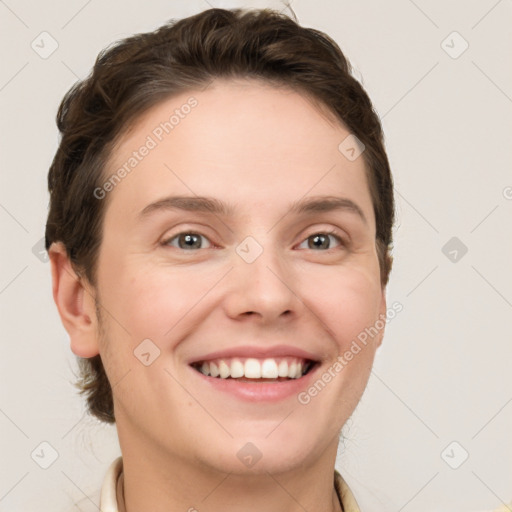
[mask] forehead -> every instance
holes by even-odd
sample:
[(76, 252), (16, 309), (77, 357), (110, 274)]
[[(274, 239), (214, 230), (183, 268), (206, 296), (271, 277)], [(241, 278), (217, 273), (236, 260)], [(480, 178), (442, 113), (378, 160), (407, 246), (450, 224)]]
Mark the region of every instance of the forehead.
[(212, 82), (205, 90), (190, 91), (165, 100), (143, 115), (114, 149), (106, 174), (111, 175), (124, 166), (126, 175), (110, 194), (109, 201), (129, 203), (140, 210), (147, 204), (167, 194), (205, 195), (222, 198), (230, 191), (236, 192), (237, 203), (242, 206), (250, 204), (277, 204), (286, 200), (296, 201), (305, 195), (340, 194), (356, 196), (362, 208), (369, 212), (372, 207), (367, 184), (363, 157), (350, 162), (339, 150), (339, 144), (351, 134), (342, 123), (336, 121), (303, 95), (289, 89), (253, 80), (219, 81)]

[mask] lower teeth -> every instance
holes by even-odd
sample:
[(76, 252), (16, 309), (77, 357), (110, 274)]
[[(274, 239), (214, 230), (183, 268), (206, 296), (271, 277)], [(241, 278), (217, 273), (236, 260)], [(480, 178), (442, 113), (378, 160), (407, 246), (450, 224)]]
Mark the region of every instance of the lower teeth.
[(271, 378), (254, 378), (254, 379), (242, 377), (243, 378), (238, 378), (232, 379), (230, 376), (229, 379), (234, 380), (245, 382), (276, 382), (278, 381), (293, 380), (287, 377), (281, 377), (273, 379)]
[[(267, 378), (250, 378), (242, 377), (236, 378), (228, 377), (223, 379), (220, 377), (213, 377), (215, 378), (223, 380), (235, 380), (241, 382), (249, 382), (253, 383), (264, 382), (262, 383), (269, 382), (279, 382), (291, 380), (296, 380), (289, 377)], [(211, 377), (210, 374), (209, 377)]]

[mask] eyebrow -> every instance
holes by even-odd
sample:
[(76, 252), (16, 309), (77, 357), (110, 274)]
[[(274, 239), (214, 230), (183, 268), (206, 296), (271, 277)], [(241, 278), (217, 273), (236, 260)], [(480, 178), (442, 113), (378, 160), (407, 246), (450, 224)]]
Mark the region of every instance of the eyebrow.
[[(200, 212), (216, 214), (226, 216), (232, 216), (236, 209), (233, 204), (225, 203), (215, 198), (196, 196), (169, 196), (148, 205), (140, 212), (139, 217), (144, 218), (157, 211), (177, 209), (194, 212)], [(291, 203), (288, 213), (299, 214), (303, 214), (336, 211), (345, 211), (356, 214), (365, 224), (369, 224), (362, 210), (355, 202), (350, 199), (336, 196), (318, 196), (302, 199)]]

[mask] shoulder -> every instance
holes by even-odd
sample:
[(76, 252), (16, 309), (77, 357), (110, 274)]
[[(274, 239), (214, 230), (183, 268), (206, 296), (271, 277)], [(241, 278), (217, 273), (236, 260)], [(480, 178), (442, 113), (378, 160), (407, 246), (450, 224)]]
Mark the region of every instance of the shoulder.
[(123, 463), (122, 460), (122, 456), (120, 456), (114, 460), (109, 467), (105, 476), (101, 490), (100, 501), (100, 508), (101, 512), (118, 512), (117, 499), (117, 482), (122, 470)]
[[(337, 470), (334, 471), (334, 478), (335, 488), (342, 504), (345, 512), (361, 512), (353, 494), (346, 482)], [(494, 509), (480, 510), (471, 512), (512, 512), (512, 500), (508, 503), (500, 506)]]
[(335, 488), (341, 503), (343, 507), (344, 512), (360, 512), (360, 509), (357, 503), (353, 494), (348, 485), (339, 472), (336, 469), (334, 472), (334, 482)]
[(508, 504), (504, 504), (493, 510), (488, 512), (508, 512), (512, 511), (512, 502), (511, 500)]

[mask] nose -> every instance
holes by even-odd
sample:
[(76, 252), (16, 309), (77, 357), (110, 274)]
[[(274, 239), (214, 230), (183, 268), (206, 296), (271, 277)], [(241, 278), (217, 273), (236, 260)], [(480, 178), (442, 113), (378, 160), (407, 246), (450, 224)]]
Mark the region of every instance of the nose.
[[(294, 289), (297, 285), (297, 279), (292, 268), (286, 262), (282, 255), (278, 254), (276, 249), (269, 244), (260, 245), (262, 252), (250, 263), (250, 258), (246, 258), (243, 251), (235, 252), (233, 256), (233, 270), (226, 276), (229, 282), (224, 301), (226, 314), (231, 318), (239, 320), (252, 321), (263, 324), (284, 320), (296, 315), (301, 304)], [(255, 250), (253, 245), (251, 251)]]

